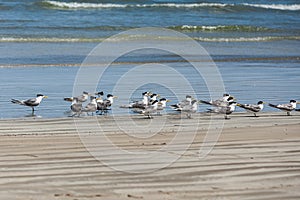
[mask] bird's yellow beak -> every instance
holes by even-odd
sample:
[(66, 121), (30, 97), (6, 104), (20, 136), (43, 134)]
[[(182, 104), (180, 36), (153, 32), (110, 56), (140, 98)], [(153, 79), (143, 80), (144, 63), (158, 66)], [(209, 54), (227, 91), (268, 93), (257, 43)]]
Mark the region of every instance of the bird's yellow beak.
[(167, 99), (166, 102), (170, 102), (172, 101)]
[(48, 98), (48, 96), (44, 96), (43, 98)]
[(237, 106), (241, 106), (241, 104), (237, 103)]
[(300, 102), (296, 102), (296, 104), (300, 104)]
[(118, 98), (118, 96), (113, 96), (113, 98)]

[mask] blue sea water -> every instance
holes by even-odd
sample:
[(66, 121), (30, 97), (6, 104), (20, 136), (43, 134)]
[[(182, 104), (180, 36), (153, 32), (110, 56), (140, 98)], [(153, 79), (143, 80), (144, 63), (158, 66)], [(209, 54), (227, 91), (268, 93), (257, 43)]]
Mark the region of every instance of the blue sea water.
[(132, 28), (145, 27), (160, 27), (169, 28), (184, 32), (199, 41), (264, 41), (286, 39), (292, 39), (299, 40), (300, 22), (299, 18), (300, 10), (300, 3), (296, 0), (278, 0), (270, 1), (254, 0), (250, 1), (244, 0), (237, 0), (233, 1), (227, 0), (208, 0), (204, 1), (194, 0), (119, 0), (115, 1), (103, 0), (53, 0), (3, 0), (0, 4), (0, 36), (1, 41), (15, 41), (19, 42), (28, 41), (40, 41), (44, 42), (51, 41), (101, 41), (105, 38), (121, 31)]
[[(300, 2), (295, 0), (276, 0), (272, 1), (252, 0), (239, 0), (235, 1), (225, 0), (124, 0), (111, 1), (107, 0), (1, 0), (0, 5), (0, 82), (1, 89), (0, 104), (0, 118), (22, 117), (30, 113), (30, 109), (9, 103), (10, 98), (29, 98), (38, 93), (44, 93), (50, 97), (38, 109), (38, 114), (44, 117), (62, 117), (69, 108), (69, 104), (62, 101), (63, 97), (72, 95), (74, 81), (80, 65), (93, 48), (110, 36), (133, 28), (150, 27), (158, 27), (170, 29), (187, 35), (192, 38), (205, 48), (216, 63), (224, 81), (226, 91), (234, 95), (242, 103), (254, 103), (260, 100), (276, 103), (286, 102), (292, 99), (300, 99), (299, 85), (300, 81)], [(118, 75), (127, 70), (138, 63), (164, 63), (177, 68), (185, 67), (181, 59), (176, 56), (153, 51), (149, 53), (140, 52), (120, 58), (117, 62), (119, 67), (111, 69), (109, 78), (104, 85), (99, 85), (98, 89), (109, 93), (112, 87), (116, 83)], [(142, 88), (135, 93), (132, 98), (138, 98), (142, 90), (148, 89), (160, 93), (176, 102), (177, 98), (162, 87), (148, 86), (151, 88)], [(203, 80), (191, 79), (199, 85), (197, 98), (206, 99), (210, 98)], [(117, 104), (124, 104), (121, 96)], [(117, 105), (115, 109), (120, 115), (124, 111), (118, 110)], [(200, 106), (200, 112), (205, 109)]]

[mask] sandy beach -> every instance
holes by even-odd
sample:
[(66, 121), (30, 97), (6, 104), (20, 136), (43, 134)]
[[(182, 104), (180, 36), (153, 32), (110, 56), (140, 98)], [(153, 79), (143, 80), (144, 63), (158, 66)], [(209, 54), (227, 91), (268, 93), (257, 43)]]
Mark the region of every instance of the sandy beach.
[[(235, 113), (231, 116), (231, 120), (226, 120), (220, 136), (212, 151), (204, 158), (199, 158), (199, 150), (204, 140), (210, 117), (202, 114), (195, 114), (192, 119), (186, 119), (176, 115), (168, 115), (165, 119), (164, 128), (152, 136), (145, 138), (133, 137), (123, 133), (116, 124), (116, 120), (126, 124), (130, 120), (134, 121), (141, 126), (145, 126), (150, 122), (142, 116), (134, 115), (128, 120), (128, 116), (114, 117), (110, 116), (86, 117), (78, 119), (66, 118), (55, 118), (51, 119), (33, 118), (9, 119), (0, 121), (0, 158), (0, 199), (55, 199), (59, 200), (92, 199), (298, 199), (300, 195), (299, 189), (300, 185), (300, 112), (296, 112), (291, 116), (286, 116), (282, 112), (262, 113), (257, 119), (246, 113)], [(92, 157), (82, 142), (82, 136), (92, 136), (93, 125), (95, 121), (99, 122), (107, 138), (120, 148), (124, 149), (128, 152), (133, 152), (137, 150), (150, 151), (156, 151), (168, 145), (177, 133), (178, 126), (186, 127), (183, 133), (187, 139), (182, 138), (181, 145), (189, 143), (188, 136), (196, 123), (201, 127), (186, 151), (177, 160), (166, 167), (149, 172), (131, 173), (115, 170), (113, 166), (106, 166), (108, 160), (120, 167), (128, 165), (132, 168), (141, 169), (156, 166), (150, 162), (140, 163), (127, 160), (128, 155), (116, 154), (109, 150), (101, 152), (104, 163)], [(79, 121), (87, 126), (85, 134), (78, 134), (75, 124)], [(157, 116), (151, 121), (158, 124), (162, 122), (162, 116)], [(177, 148), (164, 152), (170, 154), (176, 154)], [(222, 120), (222, 116), (218, 116), (213, 120)], [(107, 145), (103, 142), (99, 141), (99, 145)]]

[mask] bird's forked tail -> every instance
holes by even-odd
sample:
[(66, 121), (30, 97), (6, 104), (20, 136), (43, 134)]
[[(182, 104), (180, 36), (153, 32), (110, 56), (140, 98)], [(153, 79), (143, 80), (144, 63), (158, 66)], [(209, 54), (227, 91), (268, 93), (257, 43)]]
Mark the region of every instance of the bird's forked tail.
[(277, 108), (277, 105), (276, 105), (269, 103), (268, 105), (271, 107)]
[(23, 102), (19, 100), (15, 99), (11, 99), (11, 102), (15, 104), (18, 104), (23, 105)]

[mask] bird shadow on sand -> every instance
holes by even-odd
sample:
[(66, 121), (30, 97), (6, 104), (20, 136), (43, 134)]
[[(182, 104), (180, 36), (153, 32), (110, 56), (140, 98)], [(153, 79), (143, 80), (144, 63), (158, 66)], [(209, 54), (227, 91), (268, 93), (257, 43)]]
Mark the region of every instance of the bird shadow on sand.
[(42, 118), (42, 116), (40, 115), (32, 114), (28, 114), (23, 117), (28, 118)]

